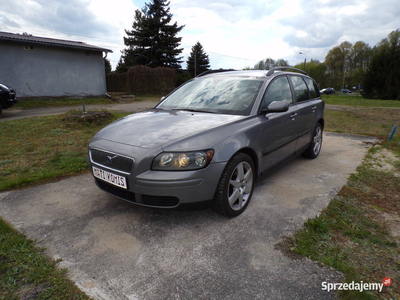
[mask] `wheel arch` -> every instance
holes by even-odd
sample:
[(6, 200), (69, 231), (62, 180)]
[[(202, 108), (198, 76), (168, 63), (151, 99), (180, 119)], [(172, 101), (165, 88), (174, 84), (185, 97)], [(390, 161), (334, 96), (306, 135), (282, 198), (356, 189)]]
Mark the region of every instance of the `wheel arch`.
[(258, 157), (256, 153), (252, 148), (247, 147), (239, 150), (233, 155), (232, 156), (232, 157), (237, 154), (239, 153), (243, 153), (247, 155), (252, 159), (255, 170), (254, 171), (255, 180), (257, 180), (258, 174)]
[(317, 123), (321, 123), (322, 127), (323, 130), (324, 128), (324, 123), (325, 123), (323, 118), (320, 118)]

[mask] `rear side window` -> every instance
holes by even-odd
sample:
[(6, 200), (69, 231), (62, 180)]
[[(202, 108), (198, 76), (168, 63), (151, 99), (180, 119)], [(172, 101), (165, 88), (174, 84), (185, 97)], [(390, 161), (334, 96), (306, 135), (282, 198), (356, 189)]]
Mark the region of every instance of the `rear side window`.
[(263, 107), (267, 108), (269, 104), (275, 101), (285, 101), (289, 103), (293, 102), (291, 90), (288, 80), (286, 76), (282, 77), (280, 77), (274, 80), (269, 86), (263, 98)]
[(297, 102), (305, 101), (309, 99), (309, 92), (306, 84), (301, 76), (290, 76), (295, 92), (295, 95)]
[(310, 92), (311, 98), (315, 98), (319, 97), (319, 91), (317, 86), (315, 82), (310, 78), (304, 78), (305, 81), (308, 87)]

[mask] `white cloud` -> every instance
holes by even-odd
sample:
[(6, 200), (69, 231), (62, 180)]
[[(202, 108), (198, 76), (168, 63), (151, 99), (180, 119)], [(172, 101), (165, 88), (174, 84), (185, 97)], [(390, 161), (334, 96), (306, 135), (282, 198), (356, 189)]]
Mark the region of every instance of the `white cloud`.
[[(301, 62), (305, 58), (297, 53), (300, 51), (306, 53), (308, 61), (312, 58), (323, 61), (328, 51), (341, 42), (346, 40), (352, 43), (363, 41), (373, 46), (400, 25), (400, 7), (397, 0), (334, 0), (254, 0), (250, 1), (236, 0), (171, 0), (170, 7), (174, 22), (185, 26), (179, 35), (182, 39), (183, 55), (188, 56), (192, 47), (198, 40), (209, 54), (212, 67), (239, 68), (254, 65), (257, 61), (270, 57), (276, 59), (283, 58), (294, 64)], [(13, 0), (0, 7), (0, 30), (17, 33), (27, 32), (41, 36), (77, 40), (111, 49), (115, 52), (108, 55), (114, 68), (120, 57), (120, 50), (124, 49), (123, 38), (125, 34), (124, 29), (130, 29), (134, 20), (134, 11), (152, 0), (135, 0), (135, 4), (130, 0), (115, 0), (111, 1), (97, 0)]]

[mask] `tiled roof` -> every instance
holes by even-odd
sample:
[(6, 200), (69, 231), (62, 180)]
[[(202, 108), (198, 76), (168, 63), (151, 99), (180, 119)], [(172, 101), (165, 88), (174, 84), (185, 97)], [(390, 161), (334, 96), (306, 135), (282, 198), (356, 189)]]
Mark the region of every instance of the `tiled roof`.
[(0, 40), (6, 40), (18, 42), (27, 42), (35, 44), (43, 44), (57, 46), (59, 47), (76, 48), (88, 50), (108, 52), (112, 52), (112, 50), (91, 45), (81, 42), (72, 41), (49, 38), (40, 37), (28, 35), (16, 34), (4, 32), (0, 32)]

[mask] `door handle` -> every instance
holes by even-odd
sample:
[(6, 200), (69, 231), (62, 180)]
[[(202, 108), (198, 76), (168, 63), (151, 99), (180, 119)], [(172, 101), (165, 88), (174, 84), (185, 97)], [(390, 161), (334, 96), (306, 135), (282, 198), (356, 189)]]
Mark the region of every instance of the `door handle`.
[(293, 113), (289, 116), (292, 118), (296, 117), (298, 114), (297, 113)]
[(315, 110), (317, 107), (318, 106), (314, 106), (313, 105), (312, 110)]

